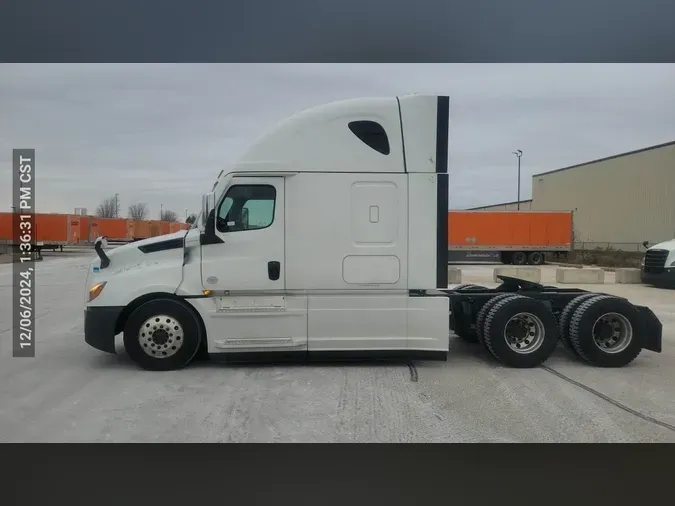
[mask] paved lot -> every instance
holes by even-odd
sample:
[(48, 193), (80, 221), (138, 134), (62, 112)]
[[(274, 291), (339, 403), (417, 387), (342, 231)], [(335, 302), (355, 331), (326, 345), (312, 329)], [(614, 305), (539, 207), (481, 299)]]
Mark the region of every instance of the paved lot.
[[(184, 370), (167, 373), (151, 373), (136, 368), (121, 351), (116, 357), (95, 351), (84, 343), (82, 332), (83, 284), (88, 257), (74, 256), (61, 259), (50, 258), (38, 264), (37, 323), (37, 356), (33, 359), (11, 358), (11, 265), (0, 265), (0, 441), (67, 441), (270, 442), (675, 442), (675, 292), (640, 286), (606, 284), (590, 288), (628, 296), (633, 302), (650, 305), (665, 324), (664, 353), (645, 352), (631, 366), (618, 370), (595, 369), (571, 358), (561, 347), (547, 364), (548, 369), (514, 370), (496, 365), (481, 348), (452, 339), (448, 363), (417, 363), (411, 368), (405, 365), (233, 366), (201, 363)], [(491, 285), (491, 266), (463, 266), (464, 281)], [(544, 269), (544, 282), (554, 284), (553, 267)]]

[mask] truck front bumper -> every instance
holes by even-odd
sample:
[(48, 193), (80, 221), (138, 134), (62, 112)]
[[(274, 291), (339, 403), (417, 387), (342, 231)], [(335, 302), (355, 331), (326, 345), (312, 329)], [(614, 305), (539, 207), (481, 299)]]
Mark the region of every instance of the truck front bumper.
[(675, 268), (666, 268), (662, 271), (658, 273), (645, 272), (644, 266), (641, 270), (641, 280), (643, 284), (647, 284), (659, 287), (666, 287), (675, 288)]
[(85, 308), (84, 317), (84, 322), (85, 342), (98, 350), (115, 354), (115, 344), (116, 328), (119, 317), (125, 307), (111, 307), (89, 307)]

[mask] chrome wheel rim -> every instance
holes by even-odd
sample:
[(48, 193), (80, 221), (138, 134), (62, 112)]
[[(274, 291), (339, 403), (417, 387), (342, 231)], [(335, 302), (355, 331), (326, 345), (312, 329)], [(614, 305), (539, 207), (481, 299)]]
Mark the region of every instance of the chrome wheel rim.
[(142, 325), (138, 333), (138, 341), (142, 350), (148, 355), (154, 358), (168, 358), (176, 354), (184, 344), (184, 336), (183, 329), (179, 322), (173, 317), (166, 315), (156, 315), (146, 320)]
[(523, 312), (513, 316), (507, 321), (504, 331), (504, 339), (511, 350), (520, 354), (528, 354), (533, 352), (540, 348), (544, 340), (545, 334), (544, 325), (540, 318), (531, 313)]
[(594, 342), (596, 346), (606, 353), (615, 354), (624, 351), (631, 343), (633, 336), (633, 329), (631, 323), (624, 315), (617, 313), (606, 313), (598, 318), (594, 323), (592, 333)]

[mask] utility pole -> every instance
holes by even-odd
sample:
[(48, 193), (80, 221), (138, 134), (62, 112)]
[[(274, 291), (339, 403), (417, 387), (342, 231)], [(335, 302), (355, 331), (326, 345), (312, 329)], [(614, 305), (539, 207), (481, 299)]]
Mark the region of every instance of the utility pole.
[(163, 204), (160, 204), (160, 215), (159, 219), (162, 220), (163, 218)]
[(114, 216), (115, 218), (119, 218), (119, 200), (118, 193), (116, 193), (115, 196), (115, 211)]
[(518, 150), (513, 152), (516, 156), (518, 160), (518, 164), (517, 197), (517, 210), (520, 210), (521, 190), (521, 157), (523, 153), (521, 150)]

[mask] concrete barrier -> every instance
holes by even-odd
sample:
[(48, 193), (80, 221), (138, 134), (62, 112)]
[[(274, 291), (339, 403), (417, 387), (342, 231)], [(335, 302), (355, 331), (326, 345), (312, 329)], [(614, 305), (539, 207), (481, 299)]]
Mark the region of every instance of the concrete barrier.
[(628, 268), (617, 268), (615, 271), (615, 282), (621, 284), (641, 284), (641, 273), (640, 269)]
[(604, 284), (605, 276), (605, 270), (598, 268), (586, 268), (582, 269), (572, 268), (556, 268), (556, 282), (563, 284)]
[(462, 282), (462, 274), (461, 269), (452, 267), (448, 267), (448, 284), (461, 284)]
[(494, 269), (493, 276), (494, 281), (498, 283), (501, 282), (497, 277), (499, 275), (513, 277), (533, 282), (539, 283), (541, 280), (541, 269), (537, 267), (507, 266), (497, 267)]

